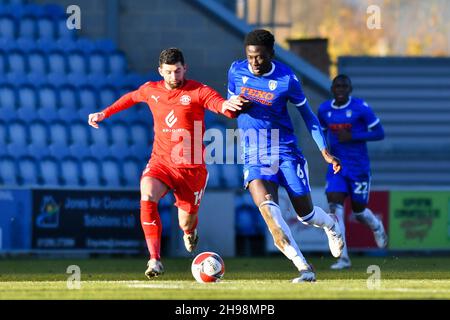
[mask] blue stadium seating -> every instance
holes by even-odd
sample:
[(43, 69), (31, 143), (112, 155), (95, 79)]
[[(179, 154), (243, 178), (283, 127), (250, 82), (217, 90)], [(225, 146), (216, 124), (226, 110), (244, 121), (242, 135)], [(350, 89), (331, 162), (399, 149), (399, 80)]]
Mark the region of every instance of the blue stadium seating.
[(47, 186), (45, 187), (57, 186), (61, 184), (61, 174), (58, 159), (51, 157), (45, 157), (39, 161), (39, 170), (42, 181), (42, 185)]
[(81, 170), (82, 184), (89, 187), (99, 187), (102, 183), (102, 178), (101, 167), (97, 159), (90, 157), (91, 158), (86, 158), (82, 159), (81, 164)]
[(69, 149), (70, 141), (69, 134), (66, 123), (61, 121), (56, 121), (49, 124), (50, 138), (50, 144), (49, 148), (52, 156), (58, 159), (61, 159), (68, 156), (70, 152)]
[(49, 156), (49, 151), (48, 147), (49, 141), (49, 135), (47, 125), (44, 121), (39, 120), (32, 122), (29, 126), (30, 138), (30, 142), (28, 148), (29, 154), (34, 156), (38, 160), (43, 158)]
[(105, 55), (100, 52), (93, 52), (88, 56), (89, 66), (89, 73), (92, 74), (99, 74), (103, 76), (104, 76), (108, 73), (107, 70), (107, 62), (105, 56)]
[(37, 34), (38, 38), (43, 39), (55, 39), (57, 33), (55, 24), (53, 20), (49, 18), (41, 18), (36, 21), (37, 26)]
[(80, 159), (91, 156), (91, 152), (89, 147), (91, 143), (90, 140), (89, 129), (85, 122), (78, 121), (70, 124), (69, 130), (70, 132), (71, 145), (70, 146), (70, 152), (72, 156)]
[(140, 179), (143, 168), (146, 164), (141, 162), (137, 159), (132, 157), (126, 157), (128, 158), (124, 159), (122, 163), (121, 174), (124, 180), (124, 186), (129, 187), (135, 188), (140, 185), (139, 184)]
[(0, 38), (10, 39), (14, 39), (16, 35), (16, 24), (14, 19), (12, 16), (8, 16), (4, 15), (6, 16), (0, 16)]
[(35, 159), (29, 156), (25, 156), (27, 157), (23, 157), (19, 158), (18, 164), (19, 170), (19, 177), (20, 175), (19, 184), (22, 186), (29, 186), (27, 187), (35, 186), (39, 184), (39, 178), (38, 167)]
[(87, 69), (88, 71), (87, 65), (87, 61), (84, 55), (81, 51), (73, 51), (68, 54), (67, 58), (68, 64), (68, 70), (70, 73), (77, 74), (88, 74)]
[(102, 168), (103, 170), (102, 175), (102, 179), (104, 182), (106, 187), (113, 188), (118, 188), (122, 185), (120, 169), (120, 165), (119, 165), (118, 161), (113, 158), (109, 157), (111, 158), (106, 158), (102, 160)]
[(59, 94), (59, 117), (70, 123), (79, 119), (78, 108), (79, 103), (77, 96), (77, 89), (73, 86), (69, 85), (65, 85), (58, 88)]
[(28, 17), (23, 17), (19, 22), (19, 28), (18, 37), (30, 39), (35, 39), (36, 37), (36, 19), (30, 16), (26, 16)]
[(81, 177), (80, 173), (81, 173), (80, 167), (76, 159), (71, 157), (66, 157), (61, 160), (61, 175), (62, 185), (66, 186), (67, 187), (79, 187), (81, 184), (80, 177)]
[(13, 50), (8, 53), (7, 63), (8, 65), (8, 72), (11, 73), (25, 73), (27, 72), (27, 68), (26, 59), (24, 52), (17, 50)]
[(7, 151), (6, 148), (6, 146), (8, 142), (7, 131), (7, 127), (4, 121), (0, 120), (0, 157), (5, 156)]
[(51, 73), (58, 73), (65, 74), (67, 71), (67, 65), (65, 57), (63, 52), (62, 51), (58, 51), (54, 51), (49, 53), (48, 57), (49, 71)]
[(22, 121), (16, 120), (8, 123), (8, 137), (9, 143), (7, 147), (8, 153), (12, 155), (20, 157), (21, 156), (26, 156), (28, 153), (28, 132), (26, 124)]
[(38, 113), (40, 118), (44, 120), (49, 122), (54, 121), (59, 119), (58, 110), (58, 98), (56, 88), (47, 84), (46, 86), (39, 88), (38, 94), (39, 106)]
[(10, 85), (4, 85), (0, 87), (0, 117), (2, 120), (9, 121), (16, 118), (17, 97), (16, 92), (14, 87)]
[(24, 121), (29, 122), (34, 120), (38, 117), (37, 112), (38, 101), (37, 97), (36, 90), (33, 86), (28, 85), (19, 88), (17, 93), (18, 99), (18, 107), (17, 114), (20, 119)]
[(127, 63), (124, 54), (119, 52), (114, 52), (107, 56), (109, 73), (114, 74), (125, 74), (127, 71)]
[(0, 183), (5, 186), (13, 186), (17, 185), (19, 175), (18, 170), (16, 163), (16, 161), (13, 157), (7, 156), (0, 158)]
[(47, 60), (43, 52), (36, 50), (37, 51), (33, 51), (28, 54), (28, 60), (29, 72), (36, 73), (45, 74), (48, 72), (47, 61)]

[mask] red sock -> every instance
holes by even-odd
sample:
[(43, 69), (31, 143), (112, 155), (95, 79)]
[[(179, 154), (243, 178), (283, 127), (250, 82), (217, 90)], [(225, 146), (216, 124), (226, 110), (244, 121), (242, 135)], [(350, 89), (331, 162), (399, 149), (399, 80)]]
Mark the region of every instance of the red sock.
[(184, 234), (190, 234), (194, 232), (197, 227), (198, 223), (198, 214), (196, 214), (195, 219), (195, 220), (194, 224), (192, 228), (188, 230), (183, 230)]
[(142, 229), (143, 229), (147, 245), (151, 258), (160, 260), (160, 252), (161, 240), (162, 226), (160, 218), (158, 211), (157, 203), (149, 201), (141, 201), (141, 212), (140, 216)]

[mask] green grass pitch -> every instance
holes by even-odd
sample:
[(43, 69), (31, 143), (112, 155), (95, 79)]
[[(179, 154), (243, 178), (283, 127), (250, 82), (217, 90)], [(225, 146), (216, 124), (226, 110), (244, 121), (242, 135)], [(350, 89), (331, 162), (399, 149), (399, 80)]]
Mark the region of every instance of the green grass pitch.
[[(223, 299), (250, 300), (268, 299), (275, 300), (320, 299), (450, 299), (450, 257), (353, 257), (353, 268), (343, 271), (333, 271), (328, 268), (334, 259), (314, 256), (310, 259), (317, 272), (317, 282), (293, 284), (289, 281), (297, 276), (297, 272), (288, 260), (280, 256), (274, 257), (244, 258), (225, 258), (226, 271), (224, 278), (220, 283), (204, 284), (196, 283), (191, 275), (190, 268), (192, 258), (163, 259), (166, 272), (163, 276), (150, 281), (146, 279), (143, 273), (146, 266), (145, 258), (38, 259), (26, 258), (1, 258), (0, 263), (0, 299), (14, 300), (19, 299), (72, 299), (81, 300), (112, 299), (117, 300), (138, 299), (167, 300), (219, 300)], [(69, 289), (67, 267), (74, 264), (80, 267), (81, 275), (80, 289)], [(380, 281), (376, 282), (367, 271), (370, 265), (377, 265), (380, 269)]]

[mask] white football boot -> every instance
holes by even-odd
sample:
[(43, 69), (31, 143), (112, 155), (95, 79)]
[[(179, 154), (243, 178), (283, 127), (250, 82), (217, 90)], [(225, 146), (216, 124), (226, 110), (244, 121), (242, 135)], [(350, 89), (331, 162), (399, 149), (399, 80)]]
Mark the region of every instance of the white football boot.
[(160, 260), (152, 259), (150, 259), (147, 264), (147, 269), (145, 272), (145, 276), (150, 279), (162, 275), (164, 272), (164, 268)]
[(300, 271), (299, 275), (300, 276), (292, 280), (292, 283), (311, 282), (315, 282), (316, 280), (316, 276), (313, 267), (310, 265), (309, 264), (309, 268), (305, 270)]
[(344, 242), (337, 219), (336, 215), (332, 214), (329, 215), (334, 219), (334, 225), (330, 228), (324, 228), (326, 234), (328, 238), (329, 246), (330, 250), (332, 254), (335, 258), (339, 258), (342, 254), (344, 246)]
[(330, 268), (334, 270), (338, 270), (347, 269), (351, 267), (351, 262), (349, 258), (346, 258), (342, 257), (338, 259), (337, 262), (330, 266)]
[(189, 234), (184, 234), (183, 237), (185, 247), (188, 252), (193, 252), (195, 249), (198, 243), (199, 238), (198, 235), (197, 229), (195, 229), (194, 232), (193, 232)]
[(388, 238), (383, 225), (382, 221), (379, 218), (379, 227), (375, 230), (373, 230), (375, 240), (378, 247), (379, 248), (384, 248), (386, 247), (388, 242)]

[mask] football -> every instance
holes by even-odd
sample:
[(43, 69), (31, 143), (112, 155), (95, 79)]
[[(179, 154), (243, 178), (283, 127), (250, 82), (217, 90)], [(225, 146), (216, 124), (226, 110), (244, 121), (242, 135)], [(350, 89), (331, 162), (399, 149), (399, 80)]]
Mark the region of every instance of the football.
[(196, 281), (202, 283), (217, 282), (221, 280), (223, 276), (225, 271), (225, 267), (223, 259), (216, 253), (212, 252), (204, 252), (197, 255), (194, 259), (191, 266), (192, 275), (193, 275)]

